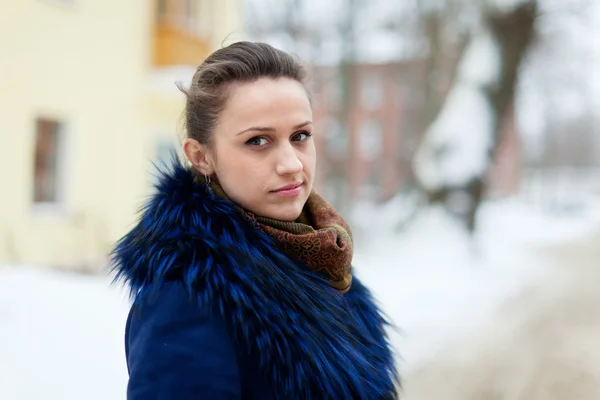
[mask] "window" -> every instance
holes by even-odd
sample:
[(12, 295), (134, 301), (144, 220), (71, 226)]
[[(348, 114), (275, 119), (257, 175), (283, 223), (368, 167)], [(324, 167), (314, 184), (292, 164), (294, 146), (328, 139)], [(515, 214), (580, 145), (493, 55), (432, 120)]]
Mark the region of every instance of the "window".
[(158, 22), (174, 23), (178, 25), (182, 28), (186, 28), (195, 29), (198, 18), (198, 7), (199, 5), (198, 0), (156, 0), (155, 4), (156, 8), (156, 16)]
[(184, 5), (184, 19), (188, 29), (193, 32), (197, 32), (198, 30), (197, 0), (185, 0)]
[(157, 0), (157, 16), (159, 21), (160, 21), (166, 18), (168, 11), (167, 4), (167, 0)]
[(329, 102), (328, 107), (331, 109), (339, 109), (341, 106), (344, 93), (343, 94), (343, 89), (341, 81), (337, 79), (333, 79), (331, 84), (328, 85), (327, 96), (327, 101)]
[(196, 16), (196, 0), (185, 0), (184, 8), (184, 12), (188, 20), (194, 20)]
[(34, 159), (34, 176), (33, 199), (34, 203), (55, 203), (59, 202), (60, 177), (59, 176), (59, 165), (63, 127), (61, 122), (55, 120), (39, 118), (36, 122), (35, 152)]
[(346, 131), (337, 119), (333, 118), (326, 118), (323, 125), (326, 131), (325, 143), (326, 147), (326, 153), (331, 156), (336, 157), (343, 157), (347, 155), (348, 151), (348, 139)]
[(381, 124), (375, 120), (371, 119), (364, 122), (361, 127), (359, 146), (360, 154), (367, 160), (371, 161), (376, 159), (381, 155), (382, 149), (383, 133)]
[(361, 80), (360, 92), (361, 104), (362, 107), (368, 110), (376, 110), (380, 108), (383, 102), (383, 86), (381, 77), (372, 72), (369, 72), (364, 75)]

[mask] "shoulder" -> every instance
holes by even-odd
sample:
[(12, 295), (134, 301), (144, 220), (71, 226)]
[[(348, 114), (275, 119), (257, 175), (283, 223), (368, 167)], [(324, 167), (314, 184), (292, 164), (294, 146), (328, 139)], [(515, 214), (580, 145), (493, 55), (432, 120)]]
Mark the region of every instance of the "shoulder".
[[(185, 286), (180, 281), (172, 281), (159, 284), (151, 284), (146, 287), (136, 295), (130, 313), (130, 318), (137, 317), (149, 317), (163, 315), (169, 318), (195, 317), (200, 317), (203, 313), (193, 295), (187, 291)], [(172, 313), (173, 310), (178, 310), (177, 314)]]
[(187, 395), (202, 393), (212, 394), (217, 398), (235, 398), (240, 389), (236, 351), (225, 326), (221, 319), (213, 316), (209, 311), (202, 309), (181, 283), (172, 282), (156, 287), (150, 286), (136, 298), (129, 315), (126, 330), (126, 356), (130, 377), (128, 387), (128, 398), (137, 399), (164, 398), (160, 395), (188, 399)]
[(208, 308), (200, 306), (197, 296), (187, 290), (183, 283), (177, 281), (164, 283), (160, 285), (150, 285), (144, 288), (144, 291), (138, 294), (132, 306), (127, 320), (126, 337), (130, 339), (141, 331), (157, 331), (163, 336), (171, 335), (176, 339), (178, 331), (190, 330), (207, 335), (221, 336), (226, 330), (221, 318), (216, 317)]

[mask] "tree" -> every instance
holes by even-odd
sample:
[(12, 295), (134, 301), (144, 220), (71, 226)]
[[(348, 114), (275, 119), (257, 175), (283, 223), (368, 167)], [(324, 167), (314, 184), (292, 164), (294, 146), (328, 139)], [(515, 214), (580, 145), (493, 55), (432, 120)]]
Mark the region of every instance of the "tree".
[[(469, 231), (474, 231), (476, 214), (485, 192), (486, 184), (485, 176), (492, 162), (499, 140), (503, 121), (510, 112), (514, 100), (517, 81), (521, 64), (533, 37), (537, 8), (536, 0), (524, 0), (511, 7), (496, 3), (486, 3), (479, 9), (480, 15), (479, 22), (470, 25), (465, 47), (461, 46), (460, 57), (448, 90), (438, 109), (438, 98), (430, 94), (432, 106), (428, 116), (436, 115), (428, 126), (413, 163), (416, 176), (430, 203), (441, 202), (451, 206), (463, 218)], [(433, 38), (439, 37), (439, 31), (434, 31)], [(432, 51), (442, 51), (433, 45)]]

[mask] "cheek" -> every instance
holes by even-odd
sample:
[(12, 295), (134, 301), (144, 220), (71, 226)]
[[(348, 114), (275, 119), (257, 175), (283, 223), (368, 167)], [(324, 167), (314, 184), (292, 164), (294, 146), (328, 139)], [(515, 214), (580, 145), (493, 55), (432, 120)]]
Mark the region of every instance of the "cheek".
[(240, 157), (231, 156), (219, 165), (220, 175), (224, 178), (236, 181), (236, 184), (241, 184), (248, 183), (248, 177), (250, 174), (251, 168), (249, 168), (245, 161)]
[(231, 190), (238, 192), (244, 192), (248, 194), (255, 192), (254, 188), (261, 187), (265, 185), (265, 166), (254, 159), (242, 153), (238, 152), (228, 154), (221, 158), (217, 164), (217, 174), (223, 186), (227, 186)]
[(316, 152), (314, 144), (311, 144), (311, 146), (307, 148), (306, 152), (304, 154), (304, 159), (303, 161), (304, 167), (307, 173), (312, 177), (314, 173), (316, 166)]

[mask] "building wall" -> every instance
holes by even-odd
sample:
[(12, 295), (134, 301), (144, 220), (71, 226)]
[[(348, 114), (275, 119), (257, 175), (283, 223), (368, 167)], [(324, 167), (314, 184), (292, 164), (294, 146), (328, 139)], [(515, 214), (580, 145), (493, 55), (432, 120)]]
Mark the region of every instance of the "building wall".
[[(242, 28), (243, 26), (242, 0), (219, 0), (213, 4), (213, 12), (211, 30), (211, 48), (217, 49), (236, 41), (242, 40), (246, 37)], [(204, 2), (209, 2), (215, 0), (200, 0)]]
[[(350, 70), (350, 84), (348, 92), (348, 113), (346, 117), (341, 114), (342, 93), (339, 73), (335, 68), (317, 67), (312, 70), (317, 98), (315, 109), (315, 118), (319, 132), (318, 143), (320, 168), (316, 183), (318, 189), (327, 190), (331, 185), (327, 175), (332, 175), (331, 171), (343, 169), (343, 177), (346, 187), (346, 196), (350, 202), (357, 200), (365, 200), (382, 201), (394, 195), (408, 175), (409, 162), (415, 141), (415, 137), (419, 135), (416, 129), (420, 108), (419, 100), (416, 95), (420, 79), (415, 75), (416, 63), (391, 63), (389, 64), (361, 64), (353, 66)], [(348, 132), (345, 140), (334, 132), (336, 123), (340, 123), (347, 117)], [(336, 142), (346, 141), (344, 150), (336, 149)]]
[[(168, 88), (156, 90), (154, 81), (158, 69), (153, 63), (154, 13), (153, 2), (145, 0), (43, 0), (15, 1), (1, 0), (0, 5), (0, 103), (0, 178), (4, 184), (0, 214), (0, 263), (42, 264), (70, 268), (98, 267), (113, 244), (134, 222), (136, 212), (150, 190), (152, 166), (161, 142), (177, 144), (183, 100), (175, 87), (172, 75), (167, 74)], [(33, 186), (36, 121), (38, 117), (57, 119), (64, 123), (64, 148), (58, 161), (62, 188), (60, 192), (62, 200), (55, 204), (40, 205), (33, 202)], [(214, 13), (234, 22), (240, 18), (219, 14), (219, 8)], [(234, 1), (227, 2), (228, 12), (236, 12)]]

